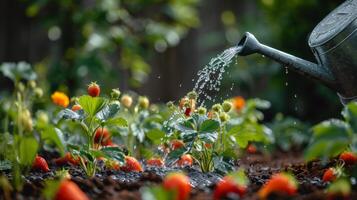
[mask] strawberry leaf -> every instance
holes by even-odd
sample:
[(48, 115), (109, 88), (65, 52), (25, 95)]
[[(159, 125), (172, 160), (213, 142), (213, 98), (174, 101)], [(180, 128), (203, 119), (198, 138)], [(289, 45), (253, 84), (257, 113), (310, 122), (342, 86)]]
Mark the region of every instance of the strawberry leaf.
[(79, 98), (79, 103), (82, 108), (85, 112), (86, 113), (91, 117), (95, 116), (105, 105), (106, 104), (106, 100), (104, 98), (98, 97), (92, 97), (88, 95), (84, 95)]
[(217, 120), (207, 119), (209, 120), (205, 120), (201, 125), (199, 131), (202, 132), (213, 132), (217, 130), (220, 126), (220, 124)]

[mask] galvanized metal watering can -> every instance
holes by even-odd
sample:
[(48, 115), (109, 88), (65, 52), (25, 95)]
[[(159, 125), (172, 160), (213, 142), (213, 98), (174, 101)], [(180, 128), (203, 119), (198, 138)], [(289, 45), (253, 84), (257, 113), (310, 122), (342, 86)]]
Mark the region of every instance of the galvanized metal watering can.
[(341, 100), (344, 104), (350, 101), (357, 100), (357, 0), (347, 0), (325, 17), (313, 30), (309, 38), (308, 43), (317, 60), (317, 63), (310, 62), (262, 44), (251, 34), (247, 32), (238, 44), (241, 49), (238, 55), (246, 56), (255, 53), (259, 53), (276, 61), (303, 75), (319, 81), (337, 92)]

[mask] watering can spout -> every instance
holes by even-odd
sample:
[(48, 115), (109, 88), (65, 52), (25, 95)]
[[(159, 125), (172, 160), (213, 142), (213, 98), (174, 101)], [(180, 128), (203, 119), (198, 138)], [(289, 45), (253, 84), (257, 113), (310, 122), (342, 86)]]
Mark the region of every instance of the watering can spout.
[(336, 82), (334, 77), (330, 71), (320, 64), (316, 64), (302, 59), (286, 53), (262, 44), (257, 40), (253, 34), (247, 32), (242, 38), (239, 42), (237, 46), (238, 46), (239, 51), (238, 55), (245, 56), (256, 53), (261, 54), (280, 63), (284, 66), (288, 67), (290, 69), (310, 78), (317, 80), (321, 82), (333, 90), (337, 90)]

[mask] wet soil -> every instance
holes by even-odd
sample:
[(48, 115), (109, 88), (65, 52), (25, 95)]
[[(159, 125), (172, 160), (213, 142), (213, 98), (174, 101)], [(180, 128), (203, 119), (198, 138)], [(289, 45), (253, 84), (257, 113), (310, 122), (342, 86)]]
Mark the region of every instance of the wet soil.
[[(161, 183), (164, 176), (168, 173), (174, 171), (182, 171), (189, 176), (193, 189), (191, 193), (190, 199), (195, 200), (208, 200), (212, 199), (212, 192), (215, 185), (223, 176), (215, 173), (201, 173), (196, 167), (176, 168), (145, 168), (145, 172), (139, 173), (134, 172), (126, 173), (121, 171), (107, 170), (102, 167), (94, 178), (86, 178), (83, 172), (79, 167), (67, 166), (71, 175), (73, 181), (77, 183), (82, 190), (92, 199), (105, 200), (113, 199), (134, 200), (140, 199), (140, 189), (144, 187)], [(282, 171), (289, 171), (293, 173), (299, 182), (299, 194), (293, 197), (288, 197), (274, 196), (270, 199), (294, 199), (301, 200), (308, 199), (321, 200), (327, 198), (324, 192), (327, 185), (321, 181), (324, 170), (336, 163), (335, 159), (325, 164), (318, 161), (304, 164), (300, 154), (296, 153), (282, 154), (280, 153), (273, 156), (266, 156), (259, 154), (254, 154), (248, 155), (237, 161), (237, 167), (244, 167), (251, 182), (247, 194), (241, 199), (259, 199), (256, 194), (259, 189), (274, 173)], [(51, 167), (51, 171), (47, 173), (37, 172), (33, 171), (27, 176), (23, 191), (20, 193), (12, 193), (12, 199), (41, 199), (41, 191), (44, 186), (44, 180), (54, 177), (55, 171), (60, 168), (55, 167)], [(350, 199), (357, 199), (357, 185), (352, 185), (353, 191)], [(10, 172), (1, 172), (8, 176), (11, 178)], [(3, 199), (3, 193), (0, 188), (0, 199)]]

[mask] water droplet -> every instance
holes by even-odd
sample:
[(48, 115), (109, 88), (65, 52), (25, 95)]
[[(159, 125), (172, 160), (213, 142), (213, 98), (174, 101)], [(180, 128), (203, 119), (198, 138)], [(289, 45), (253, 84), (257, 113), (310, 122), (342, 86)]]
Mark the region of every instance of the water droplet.
[(288, 86), (288, 82), (285, 82), (285, 86)]
[(156, 77), (159, 79), (162, 77), (159, 75)]
[(297, 94), (294, 94), (294, 98), (297, 98)]

